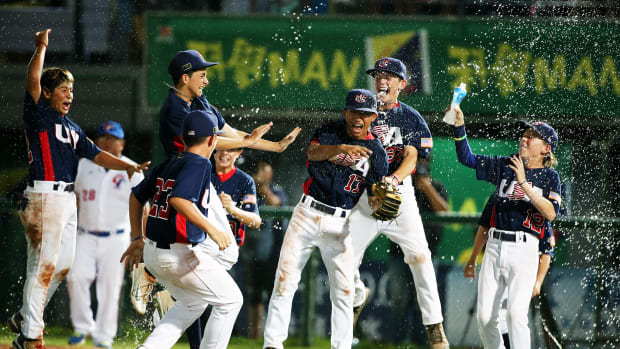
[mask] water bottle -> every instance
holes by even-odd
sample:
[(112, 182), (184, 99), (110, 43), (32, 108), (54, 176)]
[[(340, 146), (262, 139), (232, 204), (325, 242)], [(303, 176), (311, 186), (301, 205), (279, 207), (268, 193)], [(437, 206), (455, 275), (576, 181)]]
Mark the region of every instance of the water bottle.
[(454, 89), (453, 95), (451, 103), (450, 108), (445, 114), (443, 120), (446, 123), (450, 125), (454, 125), (456, 117), (455, 107), (458, 106), (465, 97), (467, 93), (466, 88), (466, 84), (462, 82), (459, 86)]

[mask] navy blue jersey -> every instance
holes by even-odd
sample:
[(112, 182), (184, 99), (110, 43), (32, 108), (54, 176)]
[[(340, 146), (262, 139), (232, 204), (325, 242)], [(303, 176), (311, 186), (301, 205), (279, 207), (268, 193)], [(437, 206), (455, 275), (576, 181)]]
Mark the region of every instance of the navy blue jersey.
[(387, 153), (389, 165), (389, 174), (394, 173), (400, 166), (403, 159), (404, 147), (408, 145), (416, 148), (418, 152), (418, 156), (425, 158), (429, 156), (433, 146), (432, 135), (425, 121), (419, 113), (411, 107), (399, 101), (396, 107), (385, 111), (380, 111), (376, 120), (372, 123), (371, 128), (372, 133), (380, 140)]
[[(236, 207), (248, 212), (259, 214), (257, 203), (256, 188), (253, 178), (241, 170), (236, 168), (225, 174), (219, 176), (215, 171), (215, 167), (213, 167), (213, 171), (211, 179), (218, 195), (223, 192), (231, 196), (232, 201), (236, 203)], [(240, 246), (243, 244), (245, 235), (245, 225), (240, 221), (227, 213), (227, 217), (238, 244)]]
[(35, 103), (30, 93), (26, 92), (24, 103), (24, 109), (23, 118), (28, 149), (29, 175), (29, 180), (53, 181), (74, 182), (80, 156), (92, 160), (101, 150), (91, 141), (77, 124), (67, 116), (59, 113), (48, 105), (45, 99), (41, 96), (38, 103)]
[(146, 236), (153, 241), (170, 244), (175, 242), (190, 243), (198, 243), (205, 240), (206, 235), (200, 228), (189, 222), (169, 204), (169, 199), (173, 197), (179, 197), (193, 202), (203, 215), (207, 218), (210, 192), (211, 162), (207, 159), (194, 153), (182, 152), (170, 158), (164, 163), (158, 166), (138, 185), (131, 190), (139, 202), (143, 204), (152, 199), (152, 206), (149, 212), (146, 228)]
[(315, 199), (328, 205), (345, 209), (350, 209), (356, 204), (364, 190), (371, 184), (381, 180), (387, 174), (388, 166), (386, 153), (379, 141), (370, 135), (369, 139), (359, 140), (348, 137), (346, 133), (346, 126), (344, 120), (326, 123), (316, 130), (311, 142), (326, 145), (337, 145), (341, 144), (360, 145), (369, 149), (373, 152), (368, 159), (354, 159), (355, 164), (348, 166), (337, 160), (308, 161), (307, 166), (309, 177), (304, 184), (304, 193), (311, 196)]
[(220, 112), (208, 102), (204, 94), (197, 98), (193, 98), (191, 104), (186, 103), (183, 99), (177, 96), (171, 88), (166, 100), (160, 110), (159, 119), (160, 128), (159, 133), (160, 140), (168, 157), (184, 150), (184, 145), (181, 138), (182, 132), (183, 122), (187, 114), (192, 111), (197, 110), (211, 111), (215, 114), (218, 120), (218, 126), (220, 130), (224, 127), (225, 121)]
[[(488, 181), (496, 186), (495, 193), (496, 197), (492, 221), (497, 229), (509, 231), (525, 231), (542, 239), (546, 225), (546, 219), (534, 206), (517, 183), (515, 172), (508, 166), (511, 162), (509, 157), (474, 154), (470, 150), (465, 133), (465, 127), (454, 127), (455, 144), (459, 161), (464, 164), (475, 169), (478, 180)], [(531, 169), (525, 168), (526, 180), (536, 193), (550, 200), (557, 215), (561, 200), (560, 178), (557, 172), (551, 168), (544, 167)]]
[[(543, 234), (539, 241), (539, 252), (542, 254), (547, 254), (553, 257), (554, 248), (555, 244), (555, 238), (554, 233), (552, 229), (551, 222), (547, 221), (544, 228)], [(484, 227), (488, 229), (495, 227), (494, 216), (496, 193), (493, 193), (486, 203), (478, 222), (479, 225)]]

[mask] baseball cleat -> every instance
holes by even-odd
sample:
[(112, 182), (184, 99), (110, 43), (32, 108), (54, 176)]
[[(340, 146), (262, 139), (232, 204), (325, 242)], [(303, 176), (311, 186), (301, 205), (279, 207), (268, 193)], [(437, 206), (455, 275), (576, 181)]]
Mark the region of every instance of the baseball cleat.
[(45, 343), (42, 339), (34, 340), (28, 340), (20, 334), (12, 343), (13, 348), (16, 349), (46, 349)]
[(74, 332), (72, 336), (69, 337), (68, 341), (68, 345), (72, 345), (70, 346), (77, 345), (81, 345), (85, 343), (85, 334), (77, 333), (79, 332)]
[(147, 305), (152, 299), (151, 293), (153, 289), (153, 284), (157, 281), (148, 275), (145, 269), (144, 263), (140, 263), (132, 272), (132, 284), (130, 296), (133, 307), (138, 313), (142, 315), (145, 314)]
[(21, 329), (23, 325), (23, 318), (20, 312), (17, 312), (11, 316), (7, 321), (7, 325), (12, 332), (17, 334), (21, 333)]
[(111, 341), (105, 341), (101, 342), (98, 342), (94, 343), (94, 345), (96, 348), (105, 349), (113, 349)]
[(449, 344), (446, 336), (444, 331), (442, 323), (436, 323), (438, 324), (426, 325), (425, 326), (431, 349), (449, 349)]
[(156, 304), (156, 308), (159, 314), (160, 319), (163, 319), (164, 315), (171, 309), (175, 302), (168, 290), (164, 290), (156, 293), (155, 296)]
[(364, 300), (362, 304), (353, 308), (354, 319), (353, 320), (353, 327), (355, 328), (356, 325), (361, 312), (370, 299), (371, 292), (369, 288), (368, 287), (364, 287), (364, 292), (365, 296)]

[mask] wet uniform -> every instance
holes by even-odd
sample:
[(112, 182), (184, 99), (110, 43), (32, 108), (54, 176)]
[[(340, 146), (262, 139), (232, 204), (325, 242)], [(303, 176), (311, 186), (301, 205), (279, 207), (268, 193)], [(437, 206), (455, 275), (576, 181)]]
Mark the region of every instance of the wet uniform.
[(144, 248), (144, 256), (145, 266), (170, 293), (176, 300), (174, 305), (167, 313), (143, 345), (148, 348), (171, 348), (181, 335), (183, 331), (201, 315), (209, 304), (213, 306), (212, 312), (206, 327), (202, 344), (210, 348), (226, 348), (235, 321), (242, 304), (242, 296), (239, 289), (224, 267), (202, 249), (196, 246), (206, 240), (206, 233), (177, 213), (169, 203), (170, 197), (177, 197), (192, 201), (204, 216), (208, 217), (212, 214), (209, 201), (217, 196), (211, 189), (212, 166), (209, 160), (193, 153), (184, 152), (178, 154), (156, 168), (146, 179), (133, 189), (136, 199), (143, 204), (150, 199), (154, 202), (149, 212), (146, 228), (147, 241)]
[(346, 232), (345, 226), (352, 207), (358, 202), (364, 190), (387, 174), (387, 161), (385, 152), (378, 141), (369, 134), (369, 138), (364, 140), (352, 140), (346, 134), (346, 126), (344, 121), (326, 123), (316, 131), (310, 143), (325, 145), (351, 144), (364, 146), (372, 151), (370, 158), (361, 160), (357, 159), (353, 165), (343, 165), (343, 155), (330, 160), (307, 162), (309, 177), (303, 185), (304, 193), (296, 206), (284, 237), (266, 321), (264, 337), (264, 347), (282, 348), (283, 341), (287, 338), (293, 297), (301, 277), (301, 273), (314, 247), (318, 247), (328, 273), (332, 304), (331, 327), (331, 348), (350, 348), (353, 336), (353, 277), (354, 271), (351, 235)]
[[(364, 195), (352, 212), (349, 224), (349, 231), (353, 238), (356, 268), (355, 275), (355, 306), (360, 306), (365, 300), (365, 286), (360, 277), (359, 268), (367, 248), (381, 232), (399, 245), (404, 254), (404, 261), (409, 267), (413, 275), (417, 297), (424, 325), (441, 323), (443, 319), (436, 278), (431, 259), (431, 255), (426, 238), (416, 199), (411, 174), (402, 181), (398, 188), (402, 195), (401, 213), (394, 221), (379, 221), (371, 216), (372, 211)], [(416, 110), (399, 101), (397, 106), (391, 109), (379, 112), (377, 119), (372, 124), (372, 131), (381, 142), (388, 156), (389, 166), (388, 174), (394, 173), (402, 163), (405, 146), (412, 146), (417, 149), (419, 157), (425, 158), (429, 156), (433, 145), (431, 133), (425, 121)]]
[[(546, 254), (553, 258), (555, 242), (554, 234), (551, 226), (551, 222), (547, 221), (545, 229), (544, 237), (539, 240), (539, 255)], [(497, 195), (492, 195), (487, 202), (479, 219), (478, 224), (488, 229), (492, 228), (491, 225), (491, 219), (495, 201)], [(499, 313), (498, 324), (498, 329), (502, 335), (508, 332), (508, 325), (506, 319), (507, 314), (506, 307), (506, 292), (505, 292)], [(505, 347), (508, 344), (504, 342)]]
[(74, 256), (77, 222), (77, 213), (76, 200), (73, 189), (79, 158), (84, 157), (92, 160), (101, 150), (90, 140), (79, 126), (67, 116), (61, 114), (49, 107), (42, 95), (36, 104), (30, 94), (26, 92), (23, 117), (28, 149), (29, 175), (28, 185), (24, 193), (26, 204), (19, 213), (25, 228), (27, 244), (27, 270), (23, 296), (23, 304), (20, 312), (23, 317), (22, 335), (30, 339), (42, 338), (44, 324), (43, 319), (44, 307), (71, 268)]
[[(528, 310), (533, 288), (535, 283), (539, 260), (538, 256), (539, 240), (544, 238), (548, 227), (547, 220), (534, 206), (517, 183), (515, 172), (509, 167), (510, 161), (508, 157), (472, 154), (467, 141), (464, 126), (454, 128), (456, 151), (460, 162), (476, 170), (477, 178), (496, 185), (496, 199), (491, 215), (489, 235), (478, 281), (478, 316), (481, 338), (485, 347), (500, 347), (502, 342), (497, 323), (501, 301), (505, 291), (508, 295), (507, 306), (507, 320), (512, 348), (530, 348), (530, 332), (528, 326)], [(531, 169), (525, 168), (526, 180), (538, 195), (549, 199), (558, 214), (561, 200), (560, 181), (558, 173), (550, 168), (544, 167)]]

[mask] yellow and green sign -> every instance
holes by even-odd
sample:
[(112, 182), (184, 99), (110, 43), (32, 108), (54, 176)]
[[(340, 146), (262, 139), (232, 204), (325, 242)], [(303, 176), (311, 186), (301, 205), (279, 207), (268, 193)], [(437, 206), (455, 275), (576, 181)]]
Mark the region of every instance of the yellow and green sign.
[(467, 83), (469, 92), (463, 106), (469, 113), (515, 116), (580, 116), (599, 122), (616, 118), (620, 104), (620, 23), (612, 21), (463, 19), (423, 18), (324, 18), (316, 16), (276, 17), (227, 17), (150, 14), (147, 19), (146, 74), (148, 108), (159, 108), (167, 92), (163, 82), (170, 82), (166, 66), (178, 50), (196, 49), (209, 61), (221, 63), (207, 70), (210, 83), (206, 90), (207, 97), (215, 106), (241, 108), (277, 108), (315, 110), (341, 108), (346, 91), (353, 88), (372, 87), (365, 70), (371, 67), (376, 59), (385, 56), (397, 57), (405, 62), (409, 70), (409, 86), (402, 99), (422, 112), (439, 112), (445, 109), (450, 99), (452, 88), (462, 82)]

